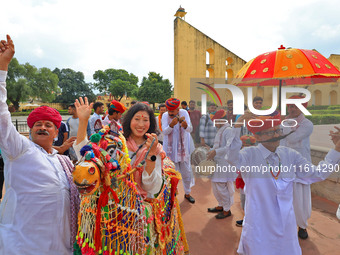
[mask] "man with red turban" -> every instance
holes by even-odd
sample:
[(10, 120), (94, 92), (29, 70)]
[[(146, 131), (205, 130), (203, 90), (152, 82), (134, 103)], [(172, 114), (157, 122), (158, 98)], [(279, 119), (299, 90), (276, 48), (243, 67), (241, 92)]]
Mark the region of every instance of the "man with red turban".
[(122, 126), (120, 122), (122, 115), (126, 110), (127, 109), (123, 104), (118, 101), (114, 100), (112, 100), (109, 106), (108, 113), (108, 115), (104, 118), (103, 123), (105, 125), (109, 125), (111, 122), (111, 130), (115, 132), (122, 131)]
[[(311, 162), (310, 140), (310, 136), (313, 131), (313, 123), (305, 117), (301, 110), (297, 106), (293, 104), (289, 104), (287, 107), (288, 114), (285, 119), (286, 119), (284, 126), (282, 126), (283, 130), (283, 134), (287, 134), (293, 131), (295, 132), (281, 140), (280, 145), (288, 147), (296, 150), (304, 157)], [(311, 193), (310, 184), (306, 184), (295, 182), (293, 188), (293, 192), (294, 198), (293, 200), (296, 219), (297, 224), (299, 228), (298, 235), (302, 240), (308, 238), (308, 234), (306, 229), (308, 224), (307, 221), (310, 217), (312, 208), (311, 201)], [(290, 99), (300, 99), (304, 97), (298, 95), (290, 96)], [(301, 104), (306, 108), (308, 103)]]
[(280, 146), (280, 140), (286, 137), (282, 133), (280, 115), (277, 111), (270, 116), (255, 116), (251, 113), (247, 113), (239, 118), (235, 127), (238, 133), (244, 121), (256, 139), (258, 145), (240, 149), (242, 145), (239, 135), (235, 135), (234, 140), (230, 143), (226, 156), (227, 161), (237, 169), (239, 169), (246, 186), (245, 193), (246, 197), (245, 208), (245, 215), (241, 237), (238, 249), (238, 254), (257, 255), (269, 254), (282, 255), (301, 255), (301, 250), (296, 232), (296, 222), (293, 204), (293, 182), (308, 184), (326, 179), (340, 161), (340, 128), (335, 132), (330, 132), (335, 148), (329, 151), (324, 160), (320, 162), (319, 166), (315, 166), (295, 150), (284, 146)]
[(183, 109), (179, 109), (180, 104), (180, 100), (176, 98), (171, 98), (166, 100), (165, 104), (168, 111), (163, 114), (162, 119), (162, 128), (164, 136), (163, 139), (163, 148), (167, 155), (175, 164), (176, 170), (180, 172), (182, 176), (182, 180), (184, 188), (185, 195), (184, 197), (191, 203), (195, 203), (195, 200), (190, 194), (192, 186), (194, 186), (194, 180), (190, 160), (190, 146), (191, 138), (190, 134), (192, 130), (192, 126), (191, 124), (189, 115), (187, 111)]
[(73, 181), (71, 172), (74, 166), (66, 156), (58, 155), (56, 150), (52, 148), (53, 141), (57, 136), (61, 121), (61, 117), (58, 111), (52, 108), (44, 106), (35, 109), (27, 118), (27, 123), (30, 129), (31, 140), (19, 134), (12, 123), (6, 102), (7, 98), (6, 81), (8, 66), (14, 54), (14, 43), (8, 35), (6, 40), (0, 41), (0, 146), (5, 165), (4, 167), (6, 192), (0, 207), (0, 254), (12, 255), (19, 254), (72, 254), (73, 244), (75, 240), (77, 228), (77, 215), (79, 208), (79, 194)]

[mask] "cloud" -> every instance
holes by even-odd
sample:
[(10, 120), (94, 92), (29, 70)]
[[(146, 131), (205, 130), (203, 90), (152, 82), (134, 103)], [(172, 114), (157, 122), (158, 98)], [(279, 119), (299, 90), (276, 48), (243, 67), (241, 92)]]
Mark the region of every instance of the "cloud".
[(16, 56), (21, 63), (28, 62), (38, 67), (61, 68), (70, 68), (84, 73), (87, 81), (92, 81), (92, 75), (97, 69), (120, 68), (138, 76), (140, 80), (151, 71), (158, 72), (173, 83), (174, 77), (174, 51), (173, 16), (180, 5), (185, 8), (188, 13), (185, 18), (187, 22), (247, 61), (264, 52), (275, 50), (281, 45), (303, 48), (315, 48), (324, 54), (340, 52), (338, 15), (339, 5), (336, 1), (287, 0), (283, 2), (264, 0), (255, 1), (247, 0), (240, 2), (188, 0), (160, 1), (153, 0), (145, 1), (132, 0), (124, 1), (101, 0), (96, 2), (87, 0), (49, 0), (13, 0), (2, 3), (2, 21), (0, 29), (1, 38), (7, 33), (11, 35), (16, 45)]

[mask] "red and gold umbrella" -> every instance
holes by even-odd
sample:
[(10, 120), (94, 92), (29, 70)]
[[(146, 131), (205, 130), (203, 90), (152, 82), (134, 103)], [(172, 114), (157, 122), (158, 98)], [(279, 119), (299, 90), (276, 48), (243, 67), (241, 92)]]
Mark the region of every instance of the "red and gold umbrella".
[(281, 107), (281, 86), (288, 85), (307, 85), (333, 83), (340, 77), (340, 71), (321, 54), (314, 50), (308, 50), (292, 48), (287, 49), (281, 45), (281, 47), (276, 51), (268, 52), (260, 55), (246, 63), (237, 74), (233, 82), (238, 86), (279, 86), (279, 110)]
[(240, 86), (279, 86), (280, 84), (285, 85), (309, 85), (314, 84), (335, 82), (340, 76), (339, 70), (323, 56), (315, 50), (308, 50), (292, 48), (287, 49), (282, 46), (276, 51), (268, 52), (260, 55), (246, 63), (237, 74), (234, 83)]

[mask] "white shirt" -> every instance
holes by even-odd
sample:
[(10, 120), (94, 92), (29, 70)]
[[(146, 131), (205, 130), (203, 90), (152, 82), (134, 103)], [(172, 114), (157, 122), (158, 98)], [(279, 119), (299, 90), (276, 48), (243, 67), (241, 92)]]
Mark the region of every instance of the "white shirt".
[[(234, 140), (229, 147), (229, 151), (226, 157), (228, 162), (240, 169), (241, 173), (246, 185), (245, 193), (247, 197), (245, 207), (245, 215), (238, 253), (250, 255), (296, 255), (301, 254), (301, 250), (296, 232), (296, 223), (293, 205), (293, 182), (297, 182), (308, 184), (326, 179), (331, 173), (332, 169), (326, 166), (337, 164), (340, 160), (340, 152), (332, 150), (326, 155), (325, 160), (320, 162), (318, 166), (322, 166), (323, 171), (312, 170), (312, 164), (308, 161), (300, 154), (294, 150), (286, 147), (278, 147), (274, 153), (270, 152), (261, 144), (240, 150), (242, 143), (237, 134)], [(245, 172), (245, 167), (262, 167), (270, 165), (274, 167), (279, 165), (279, 161), (288, 173), (281, 172), (277, 180), (274, 179), (269, 171), (265, 173), (260, 173)], [(299, 167), (301, 164), (302, 167), (301, 172)], [(294, 173), (294, 167), (298, 170)], [(240, 132), (240, 128), (236, 129)]]
[(89, 122), (91, 130), (91, 135), (95, 133), (97, 132), (94, 130), (94, 126), (97, 120), (99, 119), (101, 122), (101, 116), (95, 112), (94, 112), (90, 119), (89, 118)]
[[(156, 195), (160, 190), (162, 186), (163, 181), (162, 180), (162, 175), (161, 156), (157, 154), (155, 163), (155, 167), (154, 169), (150, 175), (145, 171), (142, 172), (142, 187), (147, 193), (147, 197), (152, 198), (154, 198), (155, 193)], [(88, 143), (88, 139), (86, 138), (78, 144), (76, 145), (77, 141), (74, 142), (73, 147), (77, 155), (78, 159), (81, 159), (80, 151), (83, 146), (84, 146)], [(133, 153), (132, 151), (128, 151), (129, 155), (129, 157), (131, 157)], [(132, 165), (135, 159), (135, 156), (130, 163)]]
[[(283, 127), (283, 134), (285, 135), (294, 130), (295, 132), (289, 135), (284, 139), (281, 140), (280, 144), (281, 146), (285, 146), (296, 150), (297, 151), (308, 160), (311, 161), (310, 142), (310, 135), (312, 134), (313, 130), (313, 123), (309, 120), (302, 114), (296, 118), (294, 119), (298, 121), (299, 121), (298, 126), (299, 127)], [(289, 125), (287, 121), (285, 125)], [(291, 122), (294, 124), (296, 123)]]
[(50, 254), (54, 255), (67, 254), (71, 254), (70, 239), (70, 193), (68, 184), (65, 173), (56, 156), (57, 152), (54, 150), (52, 154), (48, 154), (45, 150), (17, 132), (11, 121), (11, 117), (6, 103), (7, 95), (5, 80), (6, 78), (6, 72), (0, 70), (0, 145), (5, 164), (4, 172), (6, 193), (0, 205), (0, 254), (12, 255), (23, 254)]
[[(175, 155), (170, 159), (175, 163), (176, 163), (180, 162), (178, 157), (177, 150), (180, 137), (180, 127), (182, 130), (183, 135), (184, 133), (184, 145), (188, 159), (188, 162), (190, 162), (190, 134), (192, 131), (192, 126), (190, 120), (189, 114), (186, 110), (180, 109), (179, 112), (179, 118), (183, 117), (184, 116), (187, 123), (187, 128), (185, 129), (181, 127), (179, 122), (172, 128), (168, 125), (171, 123), (171, 119), (169, 119), (169, 117), (168, 112), (165, 112), (162, 117), (162, 121), (163, 139), (163, 148), (167, 154), (170, 150), (174, 151), (173, 155)], [(173, 139), (172, 148), (168, 148), (168, 142), (169, 136), (172, 132), (173, 136)]]
[(225, 158), (226, 153), (228, 152), (228, 148), (234, 137), (236, 132), (236, 129), (232, 129), (229, 124), (225, 124), (225, 126), (218, 129), (215, 139), (215, 140), (213, 148), (216, 152), (216, 156), (214, 158), (216, 165), (215, 171), (212, 176), (211, 181), (214, 182), (222, 182), (233, 181), (236, 179), (237, 175), (236, 170), (234, 173), (230, 171), (228, 171), (228, 166), (230, 165)]
[(79, 124), (79, 118), (76, 118), (70, 117), (68, 121), (67, 120), (69, 127), (69, 137), (76, 137), (77, 135)]

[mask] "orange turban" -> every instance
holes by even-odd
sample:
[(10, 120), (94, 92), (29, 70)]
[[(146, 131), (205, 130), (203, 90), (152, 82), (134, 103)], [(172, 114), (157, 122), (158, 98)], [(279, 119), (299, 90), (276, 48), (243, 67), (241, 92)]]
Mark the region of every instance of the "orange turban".
[(264, 116), (258, 116), (257, 119), (253, 119), (248, 121), (247, 126), (248, 130), (254, 134), (258, 132), (260, 132), (266, 130), (270, 128), (275, 127), (281, 124), (281, 116), (279, 112), (277, 111), (276, 111), (270, 115)]
[(124, 113), (127, 108), (121, 103), (119, 101), (113, 100), (112, 100), (110, 104), (110, 108), (112, 108), (116, 111), (121, 112), (119, 113)]
[(27, 119), (27, 123), (30, 129), (31, 128), (33, 127), (35, 122), (44, 120), (53, 122), (55, 126), (59, 129), (59, 128), (61, 124), (62, 118), (60, 114), (56, 109), (46, 106), (42, 106), (33, 110), (29, 115)]

